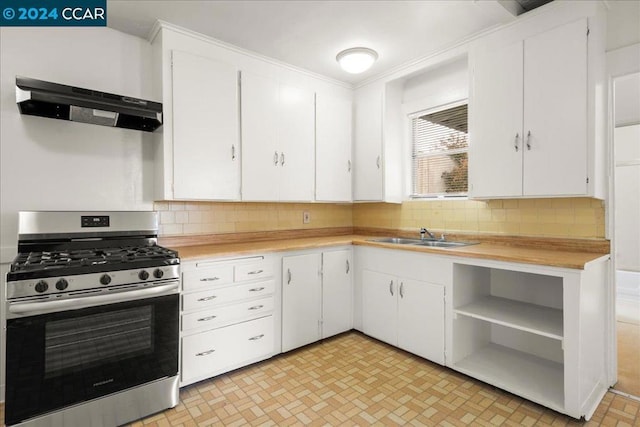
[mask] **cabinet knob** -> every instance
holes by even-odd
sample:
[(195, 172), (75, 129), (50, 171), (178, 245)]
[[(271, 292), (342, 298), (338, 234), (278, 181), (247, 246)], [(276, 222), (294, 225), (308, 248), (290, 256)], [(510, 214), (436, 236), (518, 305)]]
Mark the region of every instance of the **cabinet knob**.
[(278, 164), (278, 153), (276, 150), (274, 153), (274, 165), (277, 166)]
[(389, 285), (389, 289), (390, 293), (392, 296), (394, 295), (393, 290), (393, 280), (391, 280)]
[(515, 138), (514, 144), (515, 150), (517, 153), (519, 150), (519, 133), (516, 133)]
[(285, 155), (286, 154), (282, 153), (280, 155), (280, 165), (283, 166), (284, 166), (285, 162)]
[(531, 131), (529, 130), (527, 134), (526, 145), (528, 150), (531, 150)]
[(231, 159), (234, 160), (236, 159), (235, 150), (235, 146), (236, 145), (232, 144), (231, 149)]
[(376, 161), (376, 165), (379, 170), (381, 166), (381, 157), (379, 156), (377, 156)]

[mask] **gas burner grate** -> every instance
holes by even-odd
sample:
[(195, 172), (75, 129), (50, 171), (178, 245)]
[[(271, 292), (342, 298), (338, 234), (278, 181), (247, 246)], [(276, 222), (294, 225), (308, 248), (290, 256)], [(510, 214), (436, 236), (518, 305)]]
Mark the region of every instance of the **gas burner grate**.
[(48, 270), (62, 268), (70, 268), (101, 265), (118, 265), (153, 260), (163, 260), (177, 258), (177, 252), (160, 246), (142, 246), (138, 247), (122, 247), (91, 249), (31, 252), (18, 254), (11, 266), (11, 272), (18, 272)]

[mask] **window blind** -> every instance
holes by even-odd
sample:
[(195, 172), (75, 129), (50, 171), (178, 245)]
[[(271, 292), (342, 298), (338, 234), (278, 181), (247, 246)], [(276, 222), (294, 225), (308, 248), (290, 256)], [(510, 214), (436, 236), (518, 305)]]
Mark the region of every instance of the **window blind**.
[(468, 135), (467, 104), (412, 118), (412, 169), (413, 197), (460, 196), (466, 195), (468, 186)]

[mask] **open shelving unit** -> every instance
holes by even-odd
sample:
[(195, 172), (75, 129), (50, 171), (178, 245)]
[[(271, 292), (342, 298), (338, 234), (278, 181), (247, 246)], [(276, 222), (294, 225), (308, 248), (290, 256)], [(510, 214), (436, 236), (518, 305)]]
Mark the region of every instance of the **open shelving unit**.
[(553, 409), (563, 411), (565, 407), (563, 332), (563, 277), (545, 275), (454, 263), (453, 310), (453, 336), (452, 367), (459, 371)]

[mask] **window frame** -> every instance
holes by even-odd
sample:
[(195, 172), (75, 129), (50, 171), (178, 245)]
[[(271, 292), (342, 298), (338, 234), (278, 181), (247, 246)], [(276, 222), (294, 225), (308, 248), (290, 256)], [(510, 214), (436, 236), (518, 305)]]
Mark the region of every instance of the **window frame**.
[[(464, 105), (467, 105), (467, 122), (469, 119), (469, 98), (465, 98), (432, 107), (406, 113), (407, 131), (408, 162), (409, 166), (406, 176), (408, 177), (408, 200), (440, 200), (447, 199), (464, 200), (468, 199), (469, 189), (464, 193), (435, 193), (424, 195), (414, 193), (414, 182), (413, 159), (414, 142), (413, 127), (413, 119), (426, 115), (435, 113)], [(471, 139), (468, 132), (468, 147), (465, 149), (459, 149), (446, 151), (446, 154), (452, 154), (467, 153), (467, 159), (470, 151)], [(441, 156), (443, 152), (434, 153), (433, 156)]]

